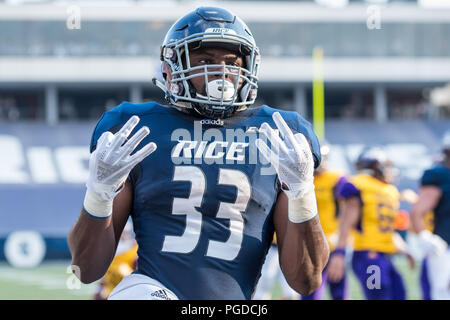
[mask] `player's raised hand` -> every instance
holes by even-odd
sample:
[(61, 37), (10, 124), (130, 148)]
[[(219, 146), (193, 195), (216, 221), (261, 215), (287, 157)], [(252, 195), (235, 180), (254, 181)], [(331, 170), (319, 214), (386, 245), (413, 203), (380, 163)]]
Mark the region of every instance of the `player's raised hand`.
[(260, 132), (266, 136), (272, 145), (270, 149), (262, 139), (256, 139), (256, 145), (261, 153), (274, 167), (278, 175), (280, 182), (285, 186), (284, 191), (291, 200), (300, 198), (309, 191), (314, 190), (313, 178), (314, 168), (314, 163), (312, 153), (309, 144), (304, 135), (300, 133), (294, 134), (283, 119), (279, 112), (275, 112), (272, 117), (282, 137), (266, 123), (261, 124)]
[(114, 134), (108, 131), (103, 133), (98, 140), (96, 149), (91, 155), (89, 163), (89, 175), (87, 183), (87, 190), (84, 205), (86, 211), (90, 214), (99, 217), (106, 217), (110, 215), (112, 211), (112, 201), (116, 195), (120, 192), (128, 175), (133, 168), (146, 157), (156, 150), (156, 143), (150, 142), (132, 155), (131, 154), (139, 144), (150, 132), (149, 128), (145, 126), (139, 130), (127, 141), (128, 137), (140, 120), (138, 116), (132, 116), (120, 130)]
[(283, 189), (289, 199), (288, 216), (290, 221), (296, 223), (301, 223), (309, 220), (317, 215), (317, 205), (314, 190), (314, 162), (312, 153), (308, 142), (305, 136), (300, 133), (294, 134), (283, 119), (279, 112), (275, 112), (272, 117), (282, 137), (266, 123), (261, 124), (260, 132), (266, 136), (271, 144), (271, 148), (261, 139), (256, 139), (255, 144), (265, 159), (274, 166)]

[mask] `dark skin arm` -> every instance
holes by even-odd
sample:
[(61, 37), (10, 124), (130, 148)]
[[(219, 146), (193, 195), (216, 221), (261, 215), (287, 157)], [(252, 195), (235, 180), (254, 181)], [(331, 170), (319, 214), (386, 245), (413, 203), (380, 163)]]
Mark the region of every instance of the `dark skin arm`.
[(111, 217), (104, 219), (95, 219), (90, 216), (82, 209), (79, 217), (77, 221), (70, 231), (68, 237), (68, 243), (72, 258), (72, 265), (79, 267), (79, 274), (75, 273), (82, 283), (91, 283), (101, 278), (105, 274), (113, 259), (121, 234), (126, 223), (132, 208), (133, 194), (131, 184), (127, 181), (124, 188), (115, 198), (113, 204), (113, 211)]
[(318, 216), (308, 221), (301, 223), (293, 223), (288, 220), (288, 199), (285, 193), (281, 192), (278, 197), (274, 213), (274, 223), (279, 253), (279, 257), (281, 269), (289, 285), (298, 292), (303, 295), (308, 295), (317, 290), (322, 281), (322, 272), (328, 260), (329, 254), (329, 246), (321, 226), (320, 221)]
[(419, 197), (418, 201), (414, 205), (411, 212), (411, 222), (412, 228), (415, 233), (419, 233), (425, 229), (424, 217), (427, 212), (432, 211), (436, 207), (439, 202), (440, 198), (442, 194), (442, 190), (437, 187), (433, 186), (424, 186), (420, 188)]
[[(339, 248), (345, 249), (347, 245), (351, 229), (355, 228), (357, 223), (360, 216), (361, 203), (359, 197), (351, 197), (342, 201), (342, 205), (341, 212), (339, 220), (339, 233), (338, 242), (336, 247)], [(331, 282), (335, 283), (340, 281), (344, 275), (345, 271), (345, 257), (341, 254), (335, 254), (331, 257), (329, 265), (327, 268), (327, 273), (328, 277)]]

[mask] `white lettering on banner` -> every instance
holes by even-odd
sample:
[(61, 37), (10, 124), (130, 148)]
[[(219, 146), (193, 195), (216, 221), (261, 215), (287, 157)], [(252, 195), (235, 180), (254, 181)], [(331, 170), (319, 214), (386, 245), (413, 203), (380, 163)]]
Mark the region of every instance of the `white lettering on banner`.
[(24, 168), (25, 166), (25, 159), (22, 145), (19, 139), (13, 136), (7, 135), (0, 135), (0, 150), (2, 150), (3, 156), (0, 157), (0, 182), (5, 184), (12, 183), (24, 184), (29, 182), (29, 177), (27, 173)]
[(88, 167), (82, 162), (86, 160), (89, 161), (90, 155), (88, 148), (82, 147), (60, 147), (55, 150), (55, 155), (61, 175), (61, 179), (65, 182), (70, 183), (86, 183), (89, 174)]
[[(85, 184), (88, 174), (88, 164), (90, 155), (88, 146), (76, 146), (70, 145), (53, 148), (45, 145), (24, 147), (19, 138), (12, 135), (0, 134), (0, 185), (11, 184), (27, 184), (31, 183), (42, 184), (64, 183), (77, 184)], [(268, 164), (264, 157), (259, 156), (254, 142), (257, 137), (255, 133), (248, 130), (244, 132), (242, 129), (226, 129), (225, 136), (217, 129), (209, 129), (202, 132), (201, 125), (194, 127), (193, 138), (187, 129), (176, 129), (171, 136), (171, 141), (177, 141), (172, 150), (171, 157), (173, 165), (186, 164), (255, 164), (260, 163), (264, 166), (260, 169), (263, 175), (275, 174), (273, 167)], [(399, 178), (417, 181), (425, 169), (432, 165), (432, 154), (427, 145), (418, 143), (396, 143), (384, 145), (384, 149), (395, 167), (399, 169)], [(328, 164), (330, 168), (348, 173), (353, 172), (355, 160), (365, 146), (361, 144), (348, 144), (346, 145), (332, 145)], [(264, 139), (263, 135), (259, 136)]]
[(31, 175), (33, 180), (37, 183), (55, 183), (58, 181), (58, 177), (57, 172), (52, 159), (52, 152), (50, 148), (46, 147), (33, 147), (29, 148), (27, 153), (29, 166)]
[(0, 149), (5, 156), (0, 157), (0, 184), (22, 184), (35, 183), (40, 184), (63, 183), (83, 184), (87, 181), (88, 171), (89, 148), (78, 146), (64, 146), (53, 149), (45, 146), (35, 146), (24, 148), (21, 142), (17, 137), (10, 135), (0, 135)]

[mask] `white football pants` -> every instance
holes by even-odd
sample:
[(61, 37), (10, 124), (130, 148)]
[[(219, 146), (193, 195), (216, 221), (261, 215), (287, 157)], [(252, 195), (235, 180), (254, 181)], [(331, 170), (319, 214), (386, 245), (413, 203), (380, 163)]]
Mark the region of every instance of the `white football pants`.
[(450, 300), (450, 248), (447, 248), (446, 252), (440, 256), (432, 254), (427, 255), (428, 278), (430, 283), (431, 293), (431, 299), (436, 300)]
[(109, 296), (107, 300), (178, 300), (177, 296), (158, 281), (142, 274), (130, 274), (122, 279), (122, 280), (114, 289)]

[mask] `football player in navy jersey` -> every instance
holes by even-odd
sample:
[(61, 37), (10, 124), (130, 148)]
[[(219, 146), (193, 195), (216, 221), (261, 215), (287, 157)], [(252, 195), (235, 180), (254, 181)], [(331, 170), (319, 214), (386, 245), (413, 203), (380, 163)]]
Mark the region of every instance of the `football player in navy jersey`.
[[(429, 286), (431, 299), (436, 300), (450, 300), (450, 250), (448, 245), (450, 242), (450, 130), (444, 136), (442, 140), (442, 147), (443, 159), (441, 163), (425, 171), (422, 176), (419, 197), (417, 201), (412, 208), (411, 217), (412, 228), (416, 235), (416, 242), (419, 244), (426, 259), (426, 270)], [(425, 217), (431, 210), (434, 214), (434, 230), (432, 232), (426, 228)]]
[(78, 266), (80, 281), (87, 283), (97, 280), (104, 274), (113, 259), (117, 244), (127, 219), (131, 215), (138, 245), (137, 271), (123, 279), (110, 295), (108, 299), (251, 299), (261, 273), (261, 268), (275, 232), (277, 236), (281, 267), (288, 284), (299, 293), (306, 295), (317, 289), (321, 282), (321, 273), (328, 260), (329, 248), (318, 218), (312, 173), (321, 160), (319, 143), (309, 123), (295, 112), (277, 110), (267, 106), (252, 107), (256, 97), (260, 56), (253, 37), (245, 23), (227, 10), (214, 7), (201, 7), (178, 19), (168, 32), (161, 49), (162, 69), (165, 81), (153, 80), (164, 91), (168, 106), (151, 102), (139, 104), (124, 103), (105, 113), (96, 126), (92, 138), (87, 189), (79, 219), (70, 231), (68, 239), (73, 265)]

